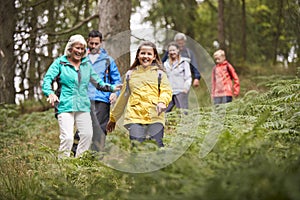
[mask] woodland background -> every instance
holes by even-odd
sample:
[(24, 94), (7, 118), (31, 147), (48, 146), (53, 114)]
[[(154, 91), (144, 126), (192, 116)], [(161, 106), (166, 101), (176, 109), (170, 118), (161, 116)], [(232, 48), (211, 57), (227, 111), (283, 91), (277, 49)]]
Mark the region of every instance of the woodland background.
[[(1, 3), (0, 8), (1, 13), (0, 18), (0, 103), (15, 103), (16, 97), (23, 99), (41, 99), (40, 87), (42, 78), (52, 61), (62, 53), (67, 40), (72, 34), (79, 33), (85, 36), (92, 29), (99, 29), (103, 34), (106, 41), (121, 32), (129, 31), (128, 36), (123, 39), (121, 44), (110, 41), (106, 46), (109, 53), (117, 60), (121, 72), (124, 73), (130, 64), (129, 53), (116, 57), (114, 56), (120, 47), (130, 52), (130, 25), (131, 17), (145, 1), (133, 0), (116, 0), (112, 1), (106, 0), (82, 0), (70, 1), (54, 0), (50, 1), (44, 0), (16, 0)], [(145, 14), (144, 22), (150, 23), (152, 27), (158, 30), (162, 28), (182, 32), (197, 42), (211, 55), (218, 47), (225, 49), (229, 60), (236, 66), (239, 73), (248, 73), (248, 70), (257, 71), (278, 66), (295, 71), (299, 64), (299, 43), (300, 21), (299, 0), (204, 0), (200, 1), (190, 0), (152, 0), (147, 2), (150, 6), (148, 14)], [(165, 40), (157, 41), (166, 45), (175, 36), (166, 32)]]
[[(299, 79), (300, 71), (299, 62), (300, 4), (299, 0), (206, 0), (199, 1), (187, 0), (128, 1), (90, 0), (17, 0), (1, 2), (0, 7), (0, 161), (0, 199), (14, 200), (18, 199), (131, 199), (148, 200), (153, 199), (242, 200), (300, 200), (300, 83)], [(183, 138), (180, 128), (182, 119), (175, 114), (168, 116), (164, 140), (166, 146), (165, 150), (176, 148), (183, 139), (193, 141), (180, 158), (169, 165), (156, 171), (144, 173), (130, 173), (112, 169), (91, 152), (86, 152), (82, 158), (58, 160), (59, 132), (57, 121), (40, 91), (40, 85), (44, 74), (52, 61), (61, 54), (70, 35), (80, 33), (85, 36), (92, 29), (99, 29), (104, 35), (107, 50), (113, 55), (122, 46), (122, 52), (129, 52), (131, 37), (134, 33), (132, 25), (133, 18), (145, 5), (149, 5), (149, 15), (145, 15), (144, 24), (149, 24), (156, 30), (165, 29), (183, 32), (200, 44), (211, 56), (218, 46), (225, 49), (229, 60), (235, 67), (241, 82), (241, 95), (231, 103), (219, 107), (226, 115), (218, 115), (218, 109), (211, 105), (210, 95), (202, 78), (198, 88), (193, 88), (199, 104), (190, 111), (190, 116), (184, 124), (188, 127)], [(109, 153), (114, 152), (114, 147), (121, 147), (125, 152), (132, 153), (127, 133), (118, 129), (107, 137), (107, 153), (104, 158), (110, 159)], [(216, 145), (205, 157), (201, 157), (202, 148), (210, 127), (214, 127), (218, 137)], [(122, 74), (130, 64), (130, 54), (115, 57)], [(140, 146), (142, 152), (157, 151), (156, 146), (149, 141)], [(172, 40), (174, 31), (167, 31), (163, 41), (157, 40), (162, 47)], [(126, 35), (120, 44), (113, 41), (115, 35), (125, 31)], [(15, 104), (16, 96), (26, 101)], [(204, 61), (199, 59), (200, 71)], [(125, 164), (131, 162), (123, 158)]]

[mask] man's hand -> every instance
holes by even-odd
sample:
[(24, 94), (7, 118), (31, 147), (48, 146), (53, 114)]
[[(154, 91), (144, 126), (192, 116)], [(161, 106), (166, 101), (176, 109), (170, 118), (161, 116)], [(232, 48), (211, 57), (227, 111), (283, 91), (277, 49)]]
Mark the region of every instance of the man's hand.
[(47, 99), (48, 103), (49, 102), (53, 107), (55, 102), (59, 102), (59, 98), (54, 94), (50, 94)]

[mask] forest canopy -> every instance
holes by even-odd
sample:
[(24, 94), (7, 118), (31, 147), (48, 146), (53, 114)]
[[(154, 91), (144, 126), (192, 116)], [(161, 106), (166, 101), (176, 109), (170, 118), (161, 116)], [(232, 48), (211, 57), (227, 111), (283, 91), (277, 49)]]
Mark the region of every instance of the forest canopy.
[[(42, 98), (40, 87), (43, 76), (53, 59), (62, 54), (64, 46), (68, 37), (73, 34), (78, 33), (86, 36), (91, 29), (98, 29), (104, 33), (104, 39), (108, 41), (112, 37), (122, 31), (129, 29), (130, 16), (140, 11), (139, 7), (147, 5), (148, 13), (140, 13), (144, 18), (143, 24), (149, 21), (154, 30), (164, 29), (182, 32), (200, 44), (210, 55), (218, 48), (226, 49), (228, 59), (238, 68), (238, 72), (243, 73), (254, 65), (258, 65), (262, 68), (278, 66), (295, 71), (299, 63), (300, 52), (299, 48), (300, 16), (299, 1), (295, 0), (200, 0), (154, 0), (150, 1), (136, 0), (123, 2), (121, 7), (119, 1), (111, 2), (108, 6), (108, 1), (102, 0), (87, 0), (69, 1), (55, 0), (51, 1), (39, 0), (14, 0), (0, 4), (1, 14), (1, 27), (6, 27), (0, 30), (0, 75), (0, 85), (1, 91), (0, 102), (15, 103), (15, 99), (38, 99)], [(119, 60), (119, 67), (123, 73), (129, 64), (129, 59), (121, 58), (114, 58)], [(163, 40), (156, 40), (164, 46), (175, 36), (166, 31)], [(115, 19), (110, 13), (124, 13), (123, 17), (115, 14)], [(201, 61), (198, 62), (201, 68)], [(108, 8), (111, 12), (106, 12)]]

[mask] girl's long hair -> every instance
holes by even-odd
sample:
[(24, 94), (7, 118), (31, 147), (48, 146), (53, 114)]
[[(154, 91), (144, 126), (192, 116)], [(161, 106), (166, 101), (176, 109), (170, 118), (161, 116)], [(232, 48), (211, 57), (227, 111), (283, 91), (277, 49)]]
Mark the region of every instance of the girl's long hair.
[(162, 66), (162, 62), (159, 55), (155, 44), (149, 41), (144, 41), (146, 42), (142, 42), (138, 48), (135, 59), (133, 63), (130, 68), (130, 70), (134, 69), (136, 66), (140, 65), (140, 63), (138, 57), (139, 54), (142, 47), (145, 46), (152, 47), (154, 52), (154, 54), (156, 58), (152, 63), (154, 65), (158, 66), (159, 69), (164, 71), (164, 68)]

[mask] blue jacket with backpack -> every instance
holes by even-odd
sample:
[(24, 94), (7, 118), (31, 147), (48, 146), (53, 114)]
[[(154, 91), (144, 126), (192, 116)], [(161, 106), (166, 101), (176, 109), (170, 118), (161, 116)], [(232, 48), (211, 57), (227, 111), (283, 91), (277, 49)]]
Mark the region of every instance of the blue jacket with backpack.
[[(118, 68), (113, 59), (107, 53), (103, 48), (101, 48), (99, 57), (96, 59), (94, 63), (92, 63), (90, 59), (89, 61), (92, 66), (94, 70), (98, 75), (101, 80), (112, 85), (116, 85), (121, 83), (121, 79), (120, 74), (118, 70)], [(90, 100), (103, 102), (108, 103), (110, 102), (109, 99), (111, 92), (105, 92), (97, 90), (94, 85), (90, 83), (88, 87), (88, 95), (90, 99)], [(117, 95), (119, 95), (119, 92), (117, 92)]]

